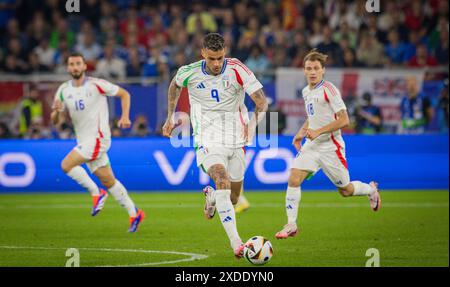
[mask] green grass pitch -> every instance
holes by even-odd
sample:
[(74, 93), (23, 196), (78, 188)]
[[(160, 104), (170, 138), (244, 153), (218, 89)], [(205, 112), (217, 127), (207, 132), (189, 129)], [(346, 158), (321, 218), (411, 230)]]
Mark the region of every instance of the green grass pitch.
[[(181, 193), (166, 192), (152, 193), (132, 193), (131, 196), (140, 208), (145, 210), (147, 217), (136, 234), (127, 234), (128, 216), (110, 195), (102, 212), (96, 217), (90, 217), (91, 200), (89, 196), (81, 193), (37, 194), (0, 194), (0, 266), (66, 266), (66, 248), (78, 248), (82, 266), (252, 266), (245, 259), (235, 260), (227, 238), (218, 218), (206, 221), (202, 212), (204, 198), (201, 192)], [(237, 215), (238, 230), (244, 241), (254, 235), (263, 235), (273, 243), (274, 256), (267, 266), (366, 266), (366, 249), (375, 248), (379, 250), (381, 266), (449, 266), (449, 191), (438, 191), (382, 191), (383, 208), (377, 213), (371, 211), (366, 197), (342, 198), (335, 192), (312, 191), (303, 193), (299, 217), (300, 235), (286, 240), (276, 240), (273, 235), (285, 224), (284, 192), (245, 192), (251, 204), (250, 210)]]

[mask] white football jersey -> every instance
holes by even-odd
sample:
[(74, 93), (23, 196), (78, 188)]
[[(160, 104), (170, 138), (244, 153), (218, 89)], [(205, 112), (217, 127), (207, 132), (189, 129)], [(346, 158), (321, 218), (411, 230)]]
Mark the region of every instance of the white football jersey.
[(244, 103), (245, 93), (250, 95), (263, 87), (252, 72), (243, 64), (238, 60), (234, 58), (225, 58), (221, 73), (216, 76), (206, 73), (205, 60), (203, 60), (181, 67), (176, 74), (176, 84), (180, 87), (187, 87), (191, 106), (190, 111), (191, 122), (193, 127), (194, 142), (196, 147), (203, 146), (216, 146), (232, 148), (238, 148), (244, 146), (246, 142), (243, 136), (243, 127), (249, 122), (247, 109)]
[(119, 90), (119, 86), (113, 84), (105, 80), (91, 77), (86, 77), (84, 83), (79, 87), (75, 87), (70, 80), (60, 85), (55, 95), (55, 99), (59, 99), (63, 103), (64, 109), (69, 112), (75, 130), (77, 142), (81, 143), (94, 140), (98, 138), (106, 140), (110, 140), (111, 136), (109, 121), (109, 116), (108, 105), (106, 96), (115, 96)]
[[(305, 103), (305, 107), (308, 118), (309, 128), (315, 130), (316, 130), (325, 126), (336, 120), (336, 113), (342, 110), (346, 109), (345, 103), (343, 101), (339, 90), (330, 82), (323, 80), (312, 89), (307, 86), (302, 91), (303, 98)], [(332, 150), (341, 147), (345, 147), (345, 146), (340, 129), (331, 133), (323, 134), (316, 138), (314, 141), (306, 140), (305, 146), (315, 145), (319, 150)]]

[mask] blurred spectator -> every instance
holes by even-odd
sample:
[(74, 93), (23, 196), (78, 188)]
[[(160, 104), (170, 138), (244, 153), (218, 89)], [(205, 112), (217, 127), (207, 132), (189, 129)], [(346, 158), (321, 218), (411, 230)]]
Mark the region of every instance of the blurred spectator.
[(270, 65), (270, 63), (267, 58), (263, 53), (262, 49), (258, 44), (254, 44), (251, 48), (250, 51), (250, 55), (246, 61), (245, 60), (245, 65), (252, 71), (254, 72), (256, 76), (260, 81), (264, 83), (268, 83), (270, 81), (270, 77), (263, 77), (264, 73), (269, 69)]
[(426, 45), (420, 44), (416, 49), (416, 55), (408, 61), (408, 66), (411, 67), (422, 67), (433, 66), (437, 66), (438, 64), (437, 60), (433, 56), (428, 54), (427, 48)]
[(150, 131), (148, 121), (145, 115), (138, 115), (135, 120), (132, 126), (132, 129), (130, 135), (136, 137), (146, 137), (150, 135)]
[(186, 24), (186, 29), (189, 34), (193, 34), (197, 32), (202, 31), (205, 33), (210, 32), (217, 32), (217, 25), (214, 16), (210, 13), (205, 8), (202, 1), (198, 0), (191, 2), (193, 12), (187, 17)]
[(12, 135), (6, 123), (2, 122), (0, 122), (0, 139), (5, 139), (12, 138)]
[(76, 35), (73, 31), (68, 28), (66, 20), (61, 18), (56, 24), (56, 29), (55, 29), (51, 32), (50, 41), (50, 47), (56, 49), (58, 48), (60, 39), (64, 38), (67, 42), (69, 47), (71, 48), (75, 45), (75, 41)]
[(398, 16), (395, 16), (402, 13), (399, 10), (395, 1), (383, 1), (382, 4), (385, 4), (383, 8), (381, 10), (381, 15), (377, 15), (377, 27), (382, 31), (386, 33), (394, 26), (394, 19)]
[(28, 71), (28, 66), (23, 60), (19, 59), (13, 55), (7, 55), (5, 59), (4, 68), (3, 68), (5, 72), (13, 74), (26, 74)]
[(372, 100), (372, 95), (367, 92), (363, 94), (360, 103), (355, 109), (355, 125), (356, 123), (355, 129), (357, 133), (368, 134), (375, 134), (381, 132), (382, 122), (382, 117), (381, 112), (379, 107), (373, 105)]
[(155, 48), (151, 48), (150, 54), (148, 58), (147, 62), (144, 63), (143, 68), (143, 76), (147, 77), (166, 76), (165, 73), (169, 74), (169, 68), (164, 66), (168, 66), (168, 58), (163, 54), (161, 52), (158, 48), (154, 47)]
[(40, 63), (39, 58), (37, 54), (32, 52), (32, 53), (29, 54), (28, 60), (29, 68), (28, 72), (32, 74), (37, 74), (43, 72), (47, 72), (51, 70), (46, 66)]
[(96, 62), (102, 51), (101, 46), (95, 41), (95, 37), (93, 33), (94, 32), (88, 32), (84, 34), (83, 41), (84, 42), (77, 44), (74, 50), (80, 53), (83, 54), (84, 57), (88, 66), (88, 70), (93, 70), (95, 66)]
[(126, 73), (128, 77), (137, 77), (141, 75), (142, 71), (142, 63), (139, 56), (137, 49), (130, 49), (129, 52), (128, 57), (128, 61), (126, 69)]
[(330, 27), (324, 25), (323, 30), (323, 41), (317, 45), (317, 49), (321, 52), (326, 54), (330, 57), (328, 57), (326, 65), (329, 66), (334, 66), (339, 65), (341, 64), (343, 59), (342, 59), (339, 46), (336, 42), (333, 41), (332, 36), (332, 31)]
[(59, 42), (59, 44), (58, 48), (55, 52), (53, 62), (55, 65), (56, 66), (63, 64), (65, 65), (66, 60), (65, 55), (67, 55), (71, 52), (70, 51), (67, 40), (65, 38), (61, 38)]
[(366, 33), (362, 35), (361, 41), (359, 46), (357, 49), (356, 56), (358, 60), (364, 65), (368, 67), (380, 67), (384, 64), (385, 60), (384, 51), (383, 46), (371, 35)]
[(334, 42), (338, 43), (342, 40), (340, 39), (345, 39), (348, 41), (349, 45), (350, 48), (354, 49), (356, 48), (357, 40), (357, 35), (354, 31), (350, 29), (348, 23), (344, 21), (340, 24), (339, 30), (333, 34), (333, 38)]
[(442, 132), (448, 132), (449, 124), (449, 82), (448, 77), (444, 82), (444, 84), (439, 96), (438, 109), (440, 118), (439, 120), (440, 124), (440, 128)]
[(0, 38), (0, 47), (6, 47), (7, 45), (7, 41), (10, 39), (15, 38), (19, 39), (20, 42), (22, 46), (26, 46), (28, 44), (26, 35), (20, 30), (20, 28), (18, 20), (14, 18), (10, 18), (8, 22), (6, 28), (6, 32), (4, 36), (5, 37)]
[(323, 31), (321, 23), (317, 20), (314, 20), (312, 23), (312, 31), (310, 35), (308, 37), (308, 42), (309, 46), (313, 47), (317, 47), (319, 44), (323, 42), (324, 38), (322, 31)]
[(420, 0), (413, 0), (411, 4), (407, 6), (405, 16), (405, 24), (409, 30), (419, 30), (423, 24), (425, 19), (424, 14), (422, 10), (423, 8), (422, 4)]
[(104, 49), (104, 58), (98, 61), (95, 72), (98, 77), (103, 77), (113, 79), (124, 80), (126, 76), (126, 65), (125, 61), (115, 56), (114, 52), (114, 48), (111, 46), (106, 46)]
[(403, 133), (408, 133), (415, 134), (424, 132), (428, 123), (430, 122), (434, 115), (434, 112), (430, 100), (421, 93), (417, 84), (417, 81), (415, 77), (409, 77), (406, 82), (407, 94), (402, 98), (400, 106), (400, 110), (402, 117), (402, 126), (400, 131)]
[(362, 67), (362, 65), (356, 58), (354, 52), (351, 48), (345, 48), (347, 49), (343, 50), (343, 60), (342, 67), (347, 68), (357, 68)]
[(39, 63), (44, 66), (49, 70), (53, 68), (55, 63), (54, 63), (56, 51), (52, 48), (49, 46), (48, 39), (44, 38), (45, 39), (42, 39), (38, 46), (32, 51), (37, 55)]
[(13, 38), (9, 40), (8, 45), (8, 49), (7, 51), (9, 55), (12, 55), (21, 60), (24, 60), (24, 62), (27, 58), (27, 54), (25, 49), (18, 38)]
[(388, 43), (385, 48), (385, 53), (387, 57), (391, 64), (398, 65), (402, 64), (405, 60), (406, 49), (405, 45), (401, 42), (400, 41), (399, 34), (396, 30), (391, 30), (388, 34)]
[(418, 31), (414, 30), (411, 30), (409, 33), (409, 39), (408, 43), (405, 44), (405, 62), (407, 62), (411, 60), (416, 54), (417, 47), (420, 43), (420, 37)]
[(370, 34), (371, 36), (375, 38), (379, 41), (381, 42), (385, 42), (386, 40), (386, 34), (385, 32), (378, 29), (377, 22), (378, 15), (376, 15), (372, 13), (367, 16), (367, 21), (362, 30), (366, 33)]
[(39, 99), (39, 92), (35, 87), (31, 87), (29, 94), (29, 96), (24, 99), (21, 104), (21, 109), (22, 109), (19, 126), (19, 135), (25, 136), (29, 131), (33, 124), (35, 129), (32, 134), (36, 132), (37, 129), (39, 129), (39, 124), (36, 123), (42, 123), (43, 117), (43, 107), (42, 103)]
[(446, 65), (446, 67), (449, 63), (449, 31), (447, 30), (441, 30), (439, 34), (440, 34), (440, 41), (435, 50), (435, 56), (437, 61), (439, 65)]
[(15, 0), (0, 0), (0, 31), (4, 32), (3, 31), (3, 30), (6, 26), (9, 20), (13, 17), (14, 17), (15, 11), (17, 4)]
[(126, 17), (120, 23), (120, 31), (122, 35), (126, 35), (132, 32), (141, 33), (144, 29), (145, 24), (144, 20), (139, 14), (138, 10), (134, 7), (131, 8), (127, 10), (126, 11)]

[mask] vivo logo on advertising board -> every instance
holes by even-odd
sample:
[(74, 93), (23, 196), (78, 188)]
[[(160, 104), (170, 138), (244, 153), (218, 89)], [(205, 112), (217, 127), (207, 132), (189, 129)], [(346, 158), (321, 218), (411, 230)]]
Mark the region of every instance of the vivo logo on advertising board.
[[(29, 154), (25, 153), (15, 153), (11, 152), (0, 155), (0, 186), (9, 187), (27, 187), (32, 183), (35, 178), (36, 172), (35, 164), (33, 158)], [(25, 168), (24, 174), (19, 175), (8, 175), (6, 172), (6, 167), (10, 164), (22, 164)]]
[[(257, 153), (253, 150), (247, 150), (245, 155), (246, 163), (246, 171), (249, 167), (253, 159), (253, 169), (255, 176), (259, 182), (266, 184), (280, 184), (288, 182), (290, 163), (294, 157), (294, 155), (288, 148), (278, 148), (276, 149), (265, 149), (261, 150)], [(172, 185), (178, 185), (182, 183), (190, 173), (189, 172), (192, 168), (196, 168), (195, 151), (187, 151), (178, 166), (172, 166), (167, 157), (165, 152), (161, 150), (157, 150), (152, 154), (168, 183)], [(284, 170), (278, 171), (268, 171), (265, 165), (268, 160), (281, 160), (285, 162), (285, 166)], [(199, 183), (204, 185), (209, 183), (209, 177), (202, 170), (199, 175)]]

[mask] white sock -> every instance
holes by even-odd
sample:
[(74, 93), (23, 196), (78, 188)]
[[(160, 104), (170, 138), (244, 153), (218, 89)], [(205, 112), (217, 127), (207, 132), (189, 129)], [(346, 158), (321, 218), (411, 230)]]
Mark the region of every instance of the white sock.
[(353, 195), (356, 196), (368, 195), (372, 195), (376, 190), (376, 189), (369, 185), (360, 181), (352, 181), (351, 184), (353, 185), (354, 189)]
[(110, 189), (109, 187), (109, 191), (113, 196), (119, 203), (120, 205), (126, 209), (130, 217), (135, 217), (136, 215), (136, 208), (133, 202), (129, 196), (128, 195), (127, 191), (123, 185), (122, 186), (121, 182), (116, 179), (116, 180), (114, 184)]
[(216, 190), (216, 208), (223, 226), (229, 238), (232, 248), (234, 249), (240, 245), (242, 241), (237, 231), (235, 212), (230, 198), (231, 190)]
[(291, 224), (291, 223), (296, 224), (298, 213), (299, 204), (301, 199), (301, 188), (299, 187), (290, 187), (288, 186), (286, 194), (286, 211), (288, 219), (288, 223)]
[(99, 191), (98, 187), (95, 183), (81, 166), (77, 166), (73, 168), (66, 174), (70, 177), (83, 187), (88, 190), (91, 195), (93, 196), (97, 196), (100, 194)]

